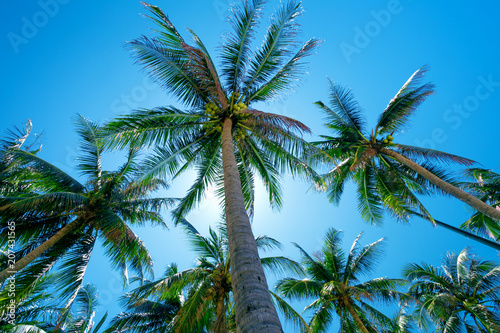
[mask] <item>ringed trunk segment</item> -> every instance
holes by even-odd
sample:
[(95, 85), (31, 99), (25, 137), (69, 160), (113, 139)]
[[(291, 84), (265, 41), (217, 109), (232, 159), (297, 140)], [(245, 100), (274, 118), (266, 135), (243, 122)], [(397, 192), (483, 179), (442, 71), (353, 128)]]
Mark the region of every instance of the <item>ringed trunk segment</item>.
[(449, 194), (462, 201), (478, 211), (497, 221), (500, 221), (500, 211), (487, 204), (474, 196), (441, 179), (423, 167), (402, 155), (392, 150), (380, 147), (379, 150), (383, 154), (391, 157), (410, 168), (426, 179), (440, 189)]
[(227, 117), (224, 121), (222, 136), (222, 153), (224, 177), (225, 205), (227, 230), (228, 232), (232, 288), (234, 297), (237, 333), (244, 333), (283, 333), (280, 321), (271, 299), (267, 283), (258, 253), (257, 247), (248, 216), (245, 208), (238, 168), (235, 157), (232, 136), (232, 129), (233, 121)]
[(58, 242), (65, 236), (80, 227), (83, 222), (84, 221), (78, 218), (77, 219), (68, 224), (61, 229), (55, 234), (36, 248), (15, 263), (13, 268), (8, 268), (0, 272), (0, 285), (3, 284), (6, 279), (23, 269), (37, 258), (42, 254), (49, 249)]

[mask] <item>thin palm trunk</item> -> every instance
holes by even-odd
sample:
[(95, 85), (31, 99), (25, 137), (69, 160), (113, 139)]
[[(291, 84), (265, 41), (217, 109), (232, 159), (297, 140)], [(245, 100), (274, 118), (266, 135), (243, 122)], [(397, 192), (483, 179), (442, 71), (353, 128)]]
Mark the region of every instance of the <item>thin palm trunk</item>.
[(218, 297), (217, 299), (216, 310), (216, 323), (214, 328), (214, 332), (217, 333), (227, 333), (226, 322), (225, 296), (222, 292)]
[(439, 188), (445, 192), (464, 202), (473, 208), (482, 213), (497, 221), (500, 221), (500, 211), (494, 208), (472, 195), (464, 191), (441, 179), (423, 167), (402, 155), (389, 149), (380, 147), (379, 150), (381, 153), (391, 157), (410, 168)]
[(366, 333), (370, 333), (365, 326), (355, 311), (352, 305), (349, 301), (344, 301), (344, 304), (349, 312), (356, 323), (358, 327), (362, 332)]
[(232, 287), (235, 303), (236, 326), (238, 333), (255, 333), (259, 332), (276, 333), (282, 333), (280, 321), (271, 299), (267, 283), (258, 253), (257, 247), (248, 216), (245, 208), (238, 168), (235, 157), (231, 132), (233, 123), (229, 117), (224, 122), (222, 136), (222, 158), (223, 162), (226, 218), (229, 244), (229, 252), (231, 260), (231, 271)]
[(431, 220), (428, 216), (414, 212), (411, 213), (423, 219), (433, 222), (442, 227), (459, 234), (468, 238), (476, 241), (492, 248), (500, 252), (500, 244), (490, 240), (484, 238), (462, 229), (453, 226), (443, 222), (435, 219)]
[(8, 278), (24, 268), (46, 251), (54, 245), (59, 241), (65, 236), (75, 230), (81, 225), (82, 221), (81, 219), (77, 219), (72, 222), (68, 224), (51, 237), (18, 261), (16, 261), (14, 265), (0, 272), (0, 285)]

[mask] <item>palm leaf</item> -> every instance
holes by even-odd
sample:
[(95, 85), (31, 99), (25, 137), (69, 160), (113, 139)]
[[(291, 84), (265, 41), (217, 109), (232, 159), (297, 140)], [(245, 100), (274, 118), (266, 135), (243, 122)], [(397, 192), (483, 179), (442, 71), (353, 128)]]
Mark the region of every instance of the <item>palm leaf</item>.
[(429, 83), (422, 85), (419, 85), (426, 71), (426, 68), (421, 68), (412, 75), (398, 92), (395, 97), (391, 100), (386, 108), (379, 117), (379, 119), (375, 131), (375, 135), (382, 135), (396, 131), (401, 131), (403, 127), (408, 124), (408, 120), (414, 113), (418, 107), (434, 90), (434, 85)]
[(235, 92), (239, 91), (239, 86), (243, 79), (245, 72), (245, 67), (251, 52), (250, 47), (261, 11), (265, 1), (261, 0), (245, 0), (240, 7), (232, 7), (232, 18), (228, 21), (232, 24), (233, 31), (225, 35), (225, 40), (222, 47), (222, 73), (226, 79), (226, 84), (229, 90)]
[(289, 48), (295, 45), (295, 37), (297, 30), (297, 25), (294, 19), (301, 14), (300, 2), (293, 0), (283, 3), (276, 13), (271, 19), (271, 23), (268, 29), (263, 45), (256, 53), (254, 57), (250, 62), (248, 73), (247, 77), (244, 82), (245, 88), (243, 95), (246, 95), (256, 87), (268, 81), (272, 76), (283, 64), (283, 59), (291, 54)]

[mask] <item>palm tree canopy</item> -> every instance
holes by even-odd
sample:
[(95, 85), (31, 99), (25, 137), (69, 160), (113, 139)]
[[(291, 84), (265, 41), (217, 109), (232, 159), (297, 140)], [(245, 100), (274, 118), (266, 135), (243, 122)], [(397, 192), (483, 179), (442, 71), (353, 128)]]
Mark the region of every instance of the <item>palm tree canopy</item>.
[(64, 291), (62, 295), (74, 300), (81, 285), (85, 271), (97, 238), (102, 238), (105, 251), (110, 258), (113, 266), (121, 269), (126, 282), (126, 269), (127, 265), (139, 274), (152, 273), (152, 260), (142, 241), (130, 228), (128, 224), (142, 225), (149, 221), (154, 225), (166, 225), (160, 213), (162, 208), (173, 204), (176, 200), (168, 198), (154, 198), (150, 195), (157, 190), (167, 188), (166, 183), (156, 178), (149, 182), (135, 182), (137, 151), (131, 149), (124, 164), (115, 172), (103, 171), (101, 165), (101, 157), (104, 150), (104, 142), (98, 125), (81, 117), (77, 118), (77, 128), (81, 138), (81, 156), (79, 160), (78, 169), (88, 182), (83, 183), (29, 151), (18, 149), (11, 149), (8, 156), (30, 170), (32, 174), (29, 180), (35, 191), (0, 196), (1, 224), (0, 245), (5, 246), (9, 243), (7, 232), (10, 221), (15, 221), (18, 238), (16, 254), (17, 259), (21, 259), (71, 222), (78, 221), (79, 227), (49, 249), (32, 264), (28, 274), (19, 275), (17, 281), (27, 287), (53, 267), (56, 262), (61, 262), (59, 280)]
[(214, 185), (218, 194), (223, 198), (221, 144), (221, 133), (224, 120), (228, 118), (232, 119), (232, 133), (246, 207), (252, 214), (254, 198), (254, 173), (262, 178), (269, 194), (269, 199), (274, 208), (282, 205), (279, 173), (286, 171), (296, 174), (300, 172), (315, 177), (315, 172), (298, 158), (309, 145), (300, 136), (311, 131), (304, 124), (285, 116), (263, 112), (251, 107), (251, 103), (281, 97), (285, 91), (296, 84), (298, 75), (303, 73), (305, 57), (309, 56), (319, 44), (319, 40), (311, 39), (300, 47), (295, 41), (298, 28), (296, 21), (301, 12), (300, 3), (294, 0), (283, 3), (272, 18), (262, 46), (255, 51), (251, 49), (264, 1), (254, 0), (242, 2), (241, 6), (234, 8), (230, 22), (233, 30), (225, 36), (225, 40), (221, 46), (220, 72), (217, 68), (208, 51), (195, 33), (189, 30), (194, 44), (189, 46), (166, 15), (156, 6), (145, 4), (151, 14), (150, 18), (158, 25), (157, 36), (153, 38), (144, 36), (127, 44), (134, 56), (151, 77), (189, 109), (183, 110), (169, 106), (135, 111), (130, 115), (118, 117), (106, 126), (114, 147), (123, 147), (130, 144), (155, 147), (154, 154), (146, 159), (143, 175), (144, 180), (152, 176), (175, 178), (189, 168), (196, 168), (197, 178), (176, 210), (177, 221), (191, 210), (200, 200), (209, 186)]
[(468, 249), (464, 249), (459, 254), (449, 253), (443, 258), (441, 267), (437, 267), (427, 264), (409, 264), (403, 271), (404, 276), (412, 283), (408, 292), (418, 301), (415, 312), (420, 328), (427, 328), (432, 321), (438, 330), (446, 333), (455, 332), (462, 332), (463, 328), (468, 332), (498, 332), (500, 328), (500, 295), (498, 291), (500, 287), (500, 266), (494, 262), (482, 260), (471, 253)]
[(315, 332), (326, 332), (336, 315), (340, 316), (341, 326), (341, 331), (350, 332), (358, 331), (352, 315), (347, 309), (347, 305), (352, 306), (356, 314), (370, 332), (377, 332), (376, 323), (386, 327), (391, 320), (370, 304), (373, 301), (392, 302), (399, 297), (398, 287), (404, 285), (404, 281), (396, 279), (378, 278), (366, 281), (363, 278), (372, 273), (383, 252), (382, 245), (383, 239), (362, 247), (359, 243), (361, 233), (355, 240), (349, 252), (345, 253), (341, 246), (341, 238), (342, 232), (332, 228), (327, 233), (321, 250), (312, 256), (295, 243), (302, 255), (303, 263), (308, 278), (300, 280), (289, 278), (279, 281), (276, 286), (279, 293), (285, 297), (301, 299), (316, 299), (305, 309), (315, 311), (308, 326)]
[(395, 218), (406, 222), (414, 210), (433, 219), (416, 195), (428, 195), (434, 192), (444, 193), (442, 189), (436, 186), (414, 170), (386, 154), (389, 150), (416, 161), (428, 171), (451, 184), (457, 183), (448, 172), (435, 164), (437, 163), (471, 165), (473, 160), (435, 150), (407, 145), (393, 142), (393, 136), (403, 131), (421, 103), (435, 90), (431, 83), (421, 84), (426, 68), (421, 68), (414, 73), (402, 87), (379, 116), (376, 126), (370, 133), (367, 129), (363, 113), (352, 92), (348, 89), (330, 81), (330, 95), (329, 106), (320, 101), (315, 103), (326, 115), (326, 126), (333, 132), (333, 136), (322, 136), (323, 140), (314, 143), (326, 153), (317, 153), (312, 156), (318, 160), (335, 164), (334, 168), (323, 177), (328, 185), (328, 198), (334, 203), (338, 204), (347, 180), (352, 179), (357, 185), (359, 209), (364, 219), (372, 223), (381, 222), (384, 208), (388, 209)]

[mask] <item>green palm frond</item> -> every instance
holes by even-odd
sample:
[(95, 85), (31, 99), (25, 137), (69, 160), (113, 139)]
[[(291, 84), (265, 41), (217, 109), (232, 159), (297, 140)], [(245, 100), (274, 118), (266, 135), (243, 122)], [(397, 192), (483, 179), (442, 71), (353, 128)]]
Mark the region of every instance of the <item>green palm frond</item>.
[(277, 282), (275, 287), (279, 294), (284, 297), (291, 298), (295, 298), (299, 300), (306, 299), (312, 297), (316, 297), (320, 294), (322, 287), (319, 282), (307, 279), (298, 280), (293, 278), (287, 278), (281, 280)]
[(314, 52), (321, 42), (321, 40), (313, 38), (306, 42), (296, 54), (271, 78), (253, 91), (249, 91), (248, 101), (263, 101), (277, 98), (282, 94), (284, 90), (287, 90), (298, 84), (299, 73), (305, 72), (305, 65), (302, 61), (305, 57), (309, 56)]
[(104, 240), (103, 245), (107, 254), (111, 261), (112, 267), (122, 269), (124, 279), (124, 283), (128, 283), (128, 275), (126, 271), (126, 264), (129, 263), (131, 268), (141, 277), (145, 273), (153, 274), (152, 266), (153, 262), (151, 256), (141, 240), (126, 224), (123, 220), (116, 215), (109, 212), (105, 214), (104, 211), (97, 222), (95, 220), (96, 226), (102, 233)]
[(365, 126), (365, 121), (362, 115), (362, 111), (351, 90), (329, 81), (330, 89), (330, 104), (333, 109), (327, 108), (321, 101), (316, 103), (326, 112), (329, 128), (337, 132), (346, 138), (360, 139)]
[(186, 195), (181, 200), (178, 206), (172, 211), (175, 218), (175, 223), (178, 223), (179, 219), (184, 216), (200, 202), (204, 197), (206, 191), (209, 185), (217, 180), (217, 175), (219, 175), (222, 168), (222, 160), (220, 154), (221, 144), (220, 142), (216, 144), (212, 144), (200, 151), (200, 160), (197, 166), (197, 177), (192, 186), (188, 190)]
[(357, 184), (358, 206), (362, 216), (364, 219), (372, 224), (377, 224), (381, 222), (383, 213), (383, 209), (380, 202), (381, 202), (380, 198), (376, 190), (375, 183), (373, 176), (374, 171), (373, 168), (366, 168), (365, 170), (359, 169), (354, 175), (353, 179)]
[(357, 242), (353, 243), (353, 245), (349, 254), (348, 259), (346, 263), (344, 282), (347, 282), (347, 279), (355, 281), (358, 280), (359, 276), (367, 275), (373, 272), (375, 266), (373, 265), (379, 262), (384, 252), (383, 247), (383, 238), (377, 241), (367, 245), (362, 248), (358, 249)]
[(174, 107), (160, 107), (152, 109), (144, 109), (136, 110), (126, 116), (121, 116), (116, 118), (105, 125), (103, 129), (105, 134), (110, 140), (108, 144), (113, 148), (123, 148), (129, 145), (136, 147), (149, 147), (164, 144), (177, 137), (181, 134), (187, 136), (188, 133), (192, 134), (199, 131), (199, 126), (206, 117), (195, 112), (182, 111)]
[(457, 163), (466, 166), (470, 166), (476, 163), (475, 161), (459, 156), (427, 148), (411, 146), (407, 145), (397, 144), (393, 146), (403, 155), (409, 158), (419, 160), (430, 161), (434, 161), (448, 164)]
[(293, 0), (287, 2), (283, 2), (272, 18), (265, 37), (263, 44), (255, 54), (253, 59), (250, 61), (247, 76), (244, 82), (245, 89), (243, 95), (248, 95), (248, 92), (266, 82), (284, 65), (283, 58), (290, 56), (290, 48), (295, 46), (296, 42), (295, 38), (298, 28), (295, 20), (301, 13), (300, 2)]
[(33, 183), (35, 183), (36, 187), (46, 191), (57, 191), (66, 190), (78, 192), (82, 192), (84, 189), (84, 185), (80, 184), (77, 180), (55, 166), (32, 153), (22, 150), (13, 150), (9, 152), (11, 158), (17, 163), (22, 164), (24, 168), (29, 168), (31, 173), (36, 173), (31, 176)]
[[(336, 313), (334, 305), (330, 302), (321, 302), (315, 307), (317, 308), (310, 321), (309, 326), (312, 332), (326, 332), (330, 324), (337, 313)], [(342, 316), (341, 319), (342, 321)]]
[(279, 179), (279, 173), (275, 166), (270, 158), (272, 158), (266, 151), (262, 149), (258, 143), (252, 138), (248, 138), (245, 142), (246, 144), (247, 162), (256, 169), (255, 170), (263, 181), (269, 196), (269, 201), (273, 208), (280, 208), (282, 205), (282, 191)]
[[(76, 296), (82, 285), (83, 287), (83, 279), (90, 260), (91, 255), (94, 248), (96, 237), (94, 236), (92, 231), (88, 231), (82, 235), (72, 248), (66, 253), (60, 267), (58, 269), (56, 283), (64, 287), (60, 291), (61, 297), (66, 298), (73, 294)], [(72, 303), (71, 299), (68, 303)]]
[(84, 118), (80, 115), (77, 116), (76, 123), (77, 132), (80, 137), (80, 143), (79, 147), (81, 152), (82, 152), (78, 159), (78, 163), (77, 165), (82, 174), (92, 178), (96, 178), (100, 177), (102, 172), (101, 161), (101, 157), (104, 146), (104, 141), (98, 124), (90, 120)]
[(282, 298), (274, 292), (270, 291), (271, 295), (273, 298), (273, 302), (277, 308), (287, 320), (291, 322), (294, 328), (301, 332), (307, 332), (308, 327), (307, 323), (297, 311), (291, 306)]
[(421, 81), (426, 71), (426, 68), (420, 68), (411, 76), (394, 97), (379, 117), (375, 131), (375, 135), (382, 135), (391, 133), (396, 131), (400, 132), (408, 123), (409, 118), (413, 115), (420, 104), (430, 95), (434, 92), (434, 85), (429, 83), (421, 85)]
[(241, 7), (232, 7), (232, 17), (230, 21), (233, 31), (225, 35), (225, 40), (222, 47), (222, 53), (221, 57), (223, 65), (222, 72), (226, 80), (226, 86), (230, 91), (237, 92), (240, 90), (240, 85), (243, 81), (243, 77), (245, 73), (247, 63), (251, 53), (250, 44), (253, 39), (262, 8), (265, 2), (261, 0), (247, 0), (243, 2)]
[(195, 290), (192, 290), (188, 298), (179, 311), (174, 321), (174, 326), (177, 331), (182, 332), (193, 332), (200, 329), (200, 325), (210, 303), (215, 298), (211, 290), (209, 280), (205, 280), (198, 285)]
[(278, 275), (293, 275), (304, 276), (304, 272), (300, 264), (295, 261), (283, 256), (275, 256), (273, 257), (265, 257), (261, 258), (262, 265), (267, 272), (272, 273)]
[(336, 205), (338, 205), (344, 190), (345, 182), (351, 178), (353, 173), (351, 159), (348, 159), (343, 161), (333, 169), (329, 172), (322, 176), (326, 184), (328, 193), (327, 192), (327, 196), (330, 202)]
[(140, 181), (150, 180), (153, 177), (165, 178), (166, 175), (171, 175), (172, 178), (175, 178), (191, 167), (202, 158), (205, 145), (212, 145), (215, 143), (219, 145), (217, 138), (212, 135), (206, 135), (191, 141), (183, 136), (173, 140), (169, 144), (155, 149), (152, 155), (147, 157), (140, 172)]
[(190, 65), (194, 74), (201, 80), (201, 86), (213, 96), (217, 96), (217, 101), (223, 105), (227, 104), (227, 100), (214, 63), (201, 39), (191, 30), (189, 29), (198, 48), (183, 46), (191, 53), (191, 60)]
[(174, 52), (170, 49), (165, 49), (161, 40), (144, 37), (135, 40), (128, 43), (128, 48), (133, 52), (133, 56), (148, 70), (152, 79), (184, 103), (188, 105), (202, 105), (207, 99), (209, 93), (200, 87), (200, 83), (195, 77), (191, 76), (192, 72), (188, 67), (189, 59), (186, 54)]

